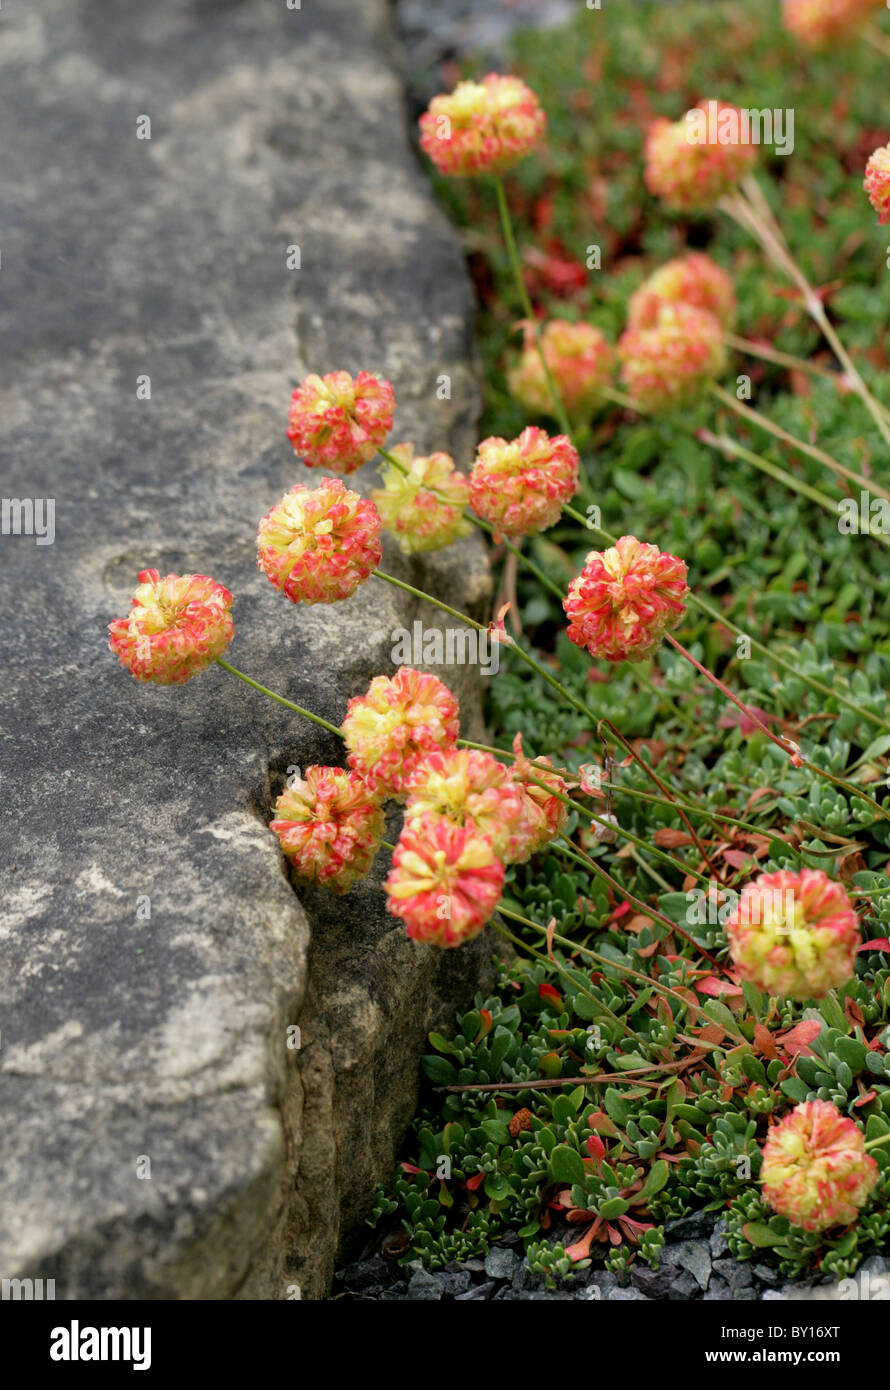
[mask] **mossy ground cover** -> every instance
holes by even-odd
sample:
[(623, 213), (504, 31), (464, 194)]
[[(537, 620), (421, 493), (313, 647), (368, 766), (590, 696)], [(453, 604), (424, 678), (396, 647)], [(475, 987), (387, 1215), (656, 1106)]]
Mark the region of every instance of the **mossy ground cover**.
[[(529, 753), (600, 768), (590, 813), (617, 825), (614, 840), (575, 810), (568, 825), (579, 856), (557, 847), (509, 873), (505, 907), (553, 931), (551, 942), (511, 920), (524, 950), (449, 1037), (432, 1036), (427, 1089), (393, 1186), (380, 1194), (376, 1217), (433, 1266), (483, 1252), (506, 1226), (521, 1229), (535, 1267), (553, 1278), (605, 1258), (611, 1267), (658, 1258), (666, 1220), (703, 1208), (728, 1215), (733, 1253), (777, 1261), (784, 1273), (847, 1273), (890, 1240), (890, 1148), (874, 1149), (882, 1177), (858, 1223), (823, 1234), (801, 1232), (762, 1204), (757, 1178), (767, 1124), (803, 1099), (830, 1099), (875, 1138), (890, 1131), (890, 950), (863, 949), (851, 984), (817, 1003), (773, 1002), (730, 980), (722, 901), (759, 870), (821, 868), (847, 885), (861, 915), (864, 943), (890, 935), (890, 707), (890, 591), (886, 542), (839, 529), (837, 502), (860, 491), (709, 401), (682, 417), (652, 421), (612, 407), (595, 418), (584, 440), (580, 513), (596, 507), (605, 529), (651, 541), (688, 561), (690, 585), (726, 622), (690, 607), (678, 635), (687, 647), (819, 767), (867, 791), (873, 804), (796, 766), (669, 646), (641, 665), (606, 667), (568, 643), (560, 601), (520, 566), (516, 592), (524, 636), (590, 712), (586, 720), (508, 656), (490, 686), (489, 718), (495, 744), (506, 749), (519, 731)], [(510, 197), (533, 301), (546, 314), (589, 320), (617, 339), (631, 291), (660, 263), (689, 249), (705, 250), (733, 274), (739, 300), (738, 332), (833, 370), (836, 365), (792, 289), (737, 227), (720, 215), (689, 222), (667, 215), (642, 185), (642, 146), (648, 124), (713, 96), (745, 107), (794, 110), (794, 153), (783, 159), (764, 149), (758, 175), (791, 246), (879, 399), (888, 399), (885, 324), (890, 316), (887, 240), (861, 192), (863, 163), (889, 131), (877, 123), (889, 60), (864, 44), (814, 57), (780, 30), (774, 0), (741, 3), (604, 5), (562, 30), (519, 37), (514, 68), (540, 96), (550, 118), (547, 146), (510, 176)], [(735, 354), (723, 385), (749, 375), (756, 409), (869, 478), (890, 483), (885, 446), (856, 395), (825, 379)], [(480, 297), (479, 339), (488, 381), (484, 433), (513, 437), (528, 421), (505, 387), (520, 311), (500, 239), (494, 201), (484, 184), (439, 181), (441, 194), (462, 229)], [(563, 589), (598, 539), (572, 521), (524, 544), (525, 553)], [(698, 430), (728, 433), (830, 500), (825, 507), (701, 441)]]

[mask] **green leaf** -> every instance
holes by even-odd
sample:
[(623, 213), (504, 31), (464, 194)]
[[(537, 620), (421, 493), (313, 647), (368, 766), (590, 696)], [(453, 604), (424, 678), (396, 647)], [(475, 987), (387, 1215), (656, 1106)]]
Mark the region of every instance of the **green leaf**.
[(750, 1222), (742, 1225), (742, 1233), (749, 1244), (759, 1248), (768, 1248), (783, 1243), (782, 1237), (773, 1232), (766, 1223)]
[(658, 1159), (652, 1166), (640, 1192), (635, 1200), (641, 1202), (647, 1202), (665, 1187), (670, 1175), (670, 1166), (664, 1159)]
[(553, 1182), (571, 1184), (584, 1182), (585, 1171), (581, 1157), (578, 1151), (564, 1144), (558, 1144), (550, 1156), (549, 1167), (550, 1175)]
[(457, 1073), (453, 1064), (443, 1057), (436, 1055), (425, 1055), (422, 1060), (422, 1067), (426, 1076), (436, 1084), (453, 1084), (457, 1078)]
[(608, 1200), (600, 1205), (597, 1214), (605, 1220), (612, 1220), (617, 1218), (626, 1213), (629, 1207), (629, 1203), (624, 1199), (620, 1197)]

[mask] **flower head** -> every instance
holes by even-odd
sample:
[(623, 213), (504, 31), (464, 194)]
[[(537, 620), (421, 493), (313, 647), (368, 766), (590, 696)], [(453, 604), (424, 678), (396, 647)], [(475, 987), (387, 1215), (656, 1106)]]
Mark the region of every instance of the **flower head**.
[(874, 209), (878, 214), (879, 225), (887, 224), (890, 220), (890, 146), (877, 148), (867, 162), (863, 186)]
[(378, 800), (357, 773), (334, 767), (309, 766), (304, 778), (294, 777), (277, 800), (270, 828), (278, 836), (282, 849), (301, 879), (314, 880), (338, 893), (345, 892), (369, 871), (383, 834), (384, 816)]
[(563, 606), (570, 621), (568, 636), (576, 645), (587, 648), (591, 656), (614, 662), (643, 660), (657, 647), (666, 631), (676, 626), (684, 614), (687, 591), (687, 567), (684, 561), (632, 536), (624, 536), (604, 552), (590, 552), (580, 575), (572, 580)]
[(390, 912), (404, 920), (410, 938), (443, 947), (455, 947), (479, 934), (495, 910), (503, 888), (504, 870), (488, 839), (470, 827), (455, 825), (443, 817), (430, 815), (405, 824), (393, 855), (393, 867), (384, 885)]
[(470, 477), (471, 504), (476, 513), (493, 525), (497, 540), (503, 535), (513, 538), (529, 535), (546, 529), (558, 520), (563, 506), (574, 496), (578, 485), (579, 457), (566, 435), (551, 437), (537, 427), (529, 426), (512, 442), (493, 436), (480, 443)]
[(525, 856), (527, 838), (523, 814), (524, 809), (522, 791), (513, 781), (507, 768), (488, 753), (458, 748), (430, 753), (420, 764), (411, 779), (405, 814), (406, 822), (424, 820), (430, 816), (443, 816), (454, 825), (467, 826), (488, 838), (497, 857), (504, 863), (516, 862)]
[(653, 413), (663, 413), (677, 410), (694, 403), (708, 384), (723, 372), (727, 360), (721, 325), (711, 313), (685, 304), (660, 301), (655, 322), (639, 327), (628, 327), (619, 341), (618, 349), (622, 364), (621, 375), (622, 383), (643, 408)]
[(257, 536), (258, 565), (268, 577), (292, 602), (327, 603), (348, 598), (360, 584), (367, 580), (382, 558), (381, 521), (374, 504), (347, 488), (340, 479), (324, 478), (315, 490), (297, 483), (259, 524)]
[(287, 435), (295, 451), (308, 467), (324, 467), (338, 473), (349, 474), (371, 459), (385, 441), (392, 427), (395, 402), (391, 383), (366, 371), (360, 371), (354, 379), (346, 371), (336, 371), (323, 376), (311, 374), (294, 390), (290, 405)]
[[(589, 418), (602, 402), (604, 388), (609, 386), (614, 370), (614, 350), (600, 330), (590, 324), (557, 319), (548, 323), (540, 335), (541, 348), (552, 378), (568, 414), (575, 419)], [(526, 324), (522, 354), (517, 364), (508, 374), (509, 390), (530, 414), (553, 414), (554, 406), (531, 326)]]
[(378, 676), (373, 679), (366, 695), (351, 698), (342, 727), (348, 753), (349, 766), (364, 776), (374, 791), (399, 797), (408, 793), (411, 778), (424, 758), (435, 751), (454, 747), (459, 731), (459, 710), (457, 701), (447, 686), (435, 676), (409, 667), (400, 667), (393, 677)]
[(562, 832), (568, 820), (568, 807), (562, 798), (568, 795), (569, 785), (552, 767), (551, 759), (544, 757), (530, 760), (523, 750), (521, 733), (517, 733), (513, 742), (514, 764), (511, 770), (513, 780), (521, 789), (523, 805), (523, 852), (519, 860), (523, 862), (544, 848)]
[(819, 49), (855, 37), (867, 18), (870, 12), (882, 4), (884, 0), (783, 0), (783, 23), (785, 28), (809, 47)]
[(732, 191), (756, 161), (757, 153), (741, 111), (733, 106), (711, 101), (686, 113), (685, 119), (672, 123), (662, 117), (650, 127), (645, 146), (645, 183), (651, 193), (662, 198), (669, 207), (683, 212), (700, 212), (713, 207), (722, 196)]
[(725, 923), (730, 952), (740, 975), (765, 993), (795, 1000), (818, 999), (835, 987), (845, 984), (853, 975), (857, 948), (861, 942), (858, 920), (842, 884), (831, 879), (821, 870), (806, 869), (762, 874), (744, 887), (738, 903)]
[(233, 599), (230, 591), (207, 576), (190, 574), (160, 576), (156, 569), (140, 571), (128, 617), (114, 620), (109, 626), (110, 648), (136, 679), (163, 685), (183, 683), (218, 659), (227, 648), (235, 632), (230, 612)]
[(448, 454), (439, 452), (423, 457), (414, 457), (414, 444), (409, 443), (392, 448), (391, 453), (408, 471), (404, 473), (390, 463), (380, 469), (384, 487), (373, 491), (371, 495), (386, 529), (394, 534), (402, 550), (408, 554), (440, 550), (472, 532), (473, 525), (463, 514), (469, 502), (469, 483)]
[(737, 305), (732, 281), (729, 275), (709, 257), (702, 253), (691, 253), (683, 257), (669, 261), (656, 270), (631, 297), (628, 310), (628, 324), (630, 328), (652, 327), (656, 324), (663, 303), (681, 303), (711, 313), (725, 330), (731, 329), (734, 323)]
[(442, 173), (449, 176), (498, 175), (506, 172), (537, 145), (546, 129), (546, 116), (535, 94), (519, 78), (491, 73), (481, 82), (461, 81), (452, 93), (436, 96), (420, 119), (421, 147)]
[(761, 1180), (765, 1200), (776, 1212), (806, 1231), (819, 1232), (837, 1225), (848, 1225), (856, 1219), (861, 1208), (866, 1204), (879, 1176), (878, 1164), (866, 1151), (863, 1133), (852, 1120), (842, 1115), (834, 1104), (819, 1099), (799, 1104), (777, 1124), (771, 1128), (762, 1152)]

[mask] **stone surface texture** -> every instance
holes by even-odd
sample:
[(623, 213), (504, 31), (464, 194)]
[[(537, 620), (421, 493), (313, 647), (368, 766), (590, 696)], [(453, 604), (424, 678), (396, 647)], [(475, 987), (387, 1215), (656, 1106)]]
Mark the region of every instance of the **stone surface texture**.
[[(289, 766), (340, 760), (340, 742), (214, 669), (179, 689), (137, 686), (107, 651), (107, 621), (126, 612), (138, 569), (208, 573), (235, 593), (233, 664), (336, 723), (373, 674), (391, 671), (392, 630), (436, 613), (374, 579), (343, 605), (293, 608), (255, 568), (255, 523), (293, 482), (311, 480), (284, 438), (289, 392), (307, 371), (370, 367), (395, 382), (397, 439), (471, 458), (478, 405), (471, 350), (472, 302), (456, 237), (434, 204), (410, 144), (387, 0), (326, 0), (294, 10), (262, 0), (36, 0), (3, 6), (0, 28), (5, 175), (0, 313), (3, 496), (55, 499), (55, 544), (18, 534), (0, 537), (3, 708), (0, 951), (0, 1276), (56, 1278), (56, 1298), (310, 1298), (324, 1295), (343, 1241), (366, 1213), (374, 1182), (387, 1175), (415, 1101), (425, 1031), (448, 1022), (490, 969), (492, 942), (445, 954), (411, 944), (383, 908), (381, 854), (373, 878), (344, 898), (293, 891), (266, 819)], [(481, 616), (489, 611), (484, 548), (475, 538), (425, 564), (386, 551), (385, 567)], [(482, 679), (466, 666), (442, 672), (462, 699), (465, 732), (479, 736)], [(437, 399), (437, 378), (451, 376), (451, 399)], [(137, 399), (138, 377), (150, 377), (151, 399)], [(299, 1051), (286, 1046), (290, 1025), (301, 1028)], [(367, 492), (376, 475), (366, 466), (356, 483)], [(302, 268), (288, 269), (288, 248), (297, 245)], [(152, 138), (136, 138), (146, 115)]]

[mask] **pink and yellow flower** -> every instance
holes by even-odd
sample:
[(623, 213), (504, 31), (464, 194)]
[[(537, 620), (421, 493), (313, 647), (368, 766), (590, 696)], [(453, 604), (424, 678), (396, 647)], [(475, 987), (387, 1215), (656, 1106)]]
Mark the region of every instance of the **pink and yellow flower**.
[(390, 912), (404, 920), (410, 938), (443, 947), (456, 947), (478, 935), (495, 910), (503, 889), (504, 869), (487, 838), (470, 827), (455, 825), (444, 817), (430, 815), (405, 824), (393, 855), (393, 867), (384, 885)]
[(765, 1200), (777, 1213), (804, 1230), (814, 1232), (852, 1223), (868, 1200), (879, 1178), (879, 1166), (866, 1151), (863, 1133), (851, 1119), (843, 1116), (833, 1104), (819, 1099), (799, 1104), (771, 1129), (762, 1151), (761, 1181)]
[(513, 741), (514, 763), (511, 771), (513, 780), (520, 788), (523, 802), (522, 829), (523, 849), (518, 862), (524, 862), (552, 842), (564, 829), (568, 819), (568, 807), (561, 798), (568, 796), (569, 785), (554, 768), (549, 757), (530, 760), (523, 750), (521, 733), (517, 733)]
[(730, 951), (740, 976), (765, 993), (799, 1001), (822, 998), (831, 989), (845, 984), (853, 975), (857, 949), (861, 943), (858, 918), (842, 884), (831, 879), (821, 870), (806, 869), (796, 872), (784, 870), (760, 875), (746, 886), (725, 925)]
[(783, 0), (783, 23), (785, 28), (809, 47), (818, 49), (854, 38), (872, 12), (883, 4), (883, 0)]
[(349, 766), (361, 774), (376, 793), (400, 797), (408, 793), (412, 777), (425, 757), (436, 751), (454, 747), (459, 733), (459, 709), (457, 701), (447, 686), (435, 676), (409, 667), (400, 667), (393, 677), (378, 676), (373, 679), (366, 695), (351, 698), (342, 727), (347, 748)]
[(345, 371), (336, 371), (323, 376), (311, 374), (294, 390), (290, 405), (287, 435), (295, 451), (308, 467), (325, 467), (336, 473), (349, 474), (372, 458), (385, 441), (392, 427), (395, 402), (391, 382), (361, 370), (355, 378)]
[(519, 78), (491, 73), (480, 82), (461, 81), (452, 93), (437, 95), (420, 119), (421, 147), (442, 173), (451, 176), (500, 175), (510, 169), (539, 143), (546, 129), (546, 116), (535, 94)]
[(712, 208), (721, 197), (733, 191), (756, 161), (757, 153), (739, 108), (724, 103), (710, 102), (690, 110), (682, 120), (672, 123), (662, 117), (650, 127), (645, 146), (645, 183), (651, 193), (662, 198), (669, 207), (682, 212), (700, 212)]
[(604, 552), (590, 552), (581, 574), (572, 580), (563, 606), (570, 621), (568, 636), (577, 646), (586, 647), (591, 656), (614, 662), (643, 660), (660, 644), (665, 632), (679, 624), (685, 610), (685, 598), (688, 591), (686, 563), (680, 559), (632, 536), (624, 536)]
[(148, 569), (138, 573), (139, 584), (133, 595), (130, 614), (109, 624), (110, 648), (136, 680), (166, 685), (183, 683), (221, 657), (235, 634), (230, 611), (233, 600), (230, 591), (207, 576), (191, 574), (159, 576), (158, 570)]
[(545, 530), (558, 520), (563, 507), (574, 495), (578, 486), (579, 457), (566, 435), (550, 437), (540, 428), (529, 426), (516, 439), (509, 442), (499, 437), (491, 437), (479, 443), (476, 460), (470, 475), (470, 503), (478, 515), (492, 524), (496, 540), (503, 536), (517, 538)]
[(457, 826), (468, 826), (488, 838), (497, 857), (504, 863), (516, 862), (525, 857), (527, 838), (523, 814), (523, 796), (507, 768), (488, 753), (456, 748), (450, 750), (433, 752), (423, 759), (411, 779), (405, 814), (406, 822), (424, 821), (431, 816), (441, 816)]
[(370, 576), (382, 558), (381, 521), (374, 504), (347, 488), (340, 479), (324, 478), (315, 490), (297, 483), (259, 524), (257, 536), (258, 564), (270, 581), (294, 603), (328, 603), (346, 599)]
[(639, 327), (628, 327), (619, 341), (618, 350), (622, 362), (621, 377), (623, 385), (643, 409), (656, 414), (675, 411), (693, 404), (703, 393), (705, 389), (725, 368), (727, 357), (721, 325), (711, 313), (686, 304), (661, 301), (657, 308), (655, 321)]
[(304, 778), (294, 777), (277, 800), (270, 828), (277, 835), (284, 853), (301, 879), (314, 880), (337, 893), (344, 893), (360, 878), (367, 874), (379, 847), (384, 827), (384, 816), (378, 800), (357, 773), (334, 767), (309, 766)]
[(455, 468), (453, 460), (447, 453), (439, 452), (415, 458), (413, 444), (407, 443), (393, 448), (390, 452), (408, 471), (404, 473), (390, 463), (380, 469), (384, 487), (373, 491), (371, 495), (386, 529), (392, 533), (405, 553), (421, 553), (441, 549), (472, 533), (473, 525), (463, 514), (469, 502), (469, 486), (467, 478)]
[(631, 297), (628, 310), (628, 327), (635, 328), (652, 327), (657, 323), (662, 303), (681, 303), (711, 313), (725, 330), (730, 330), (734, 324), (737, 306), (732, 278), (708, 256), (702, 253), (691, 253), (685, 256), (669, 261), (656, 270)]
[[(591, 324), (556, 319), (549, 322), (540, 334), (541, 348), (553, 381), (569, 416), (580, 421), (589, 418), (603, 402), (603, 392), (611, 383), (615, 365), (614, 350), (600, 330)], [(531, 325), (525, 324), (522, 354), (517, 364), (507, 375), (510, 392), (530, 414), (553, 415), (554, 405)]]
[(863, 186), (875, 211), (877, 212), (879, 225), (890, 223), (890, 145), (876, 149), (867, 162)]

